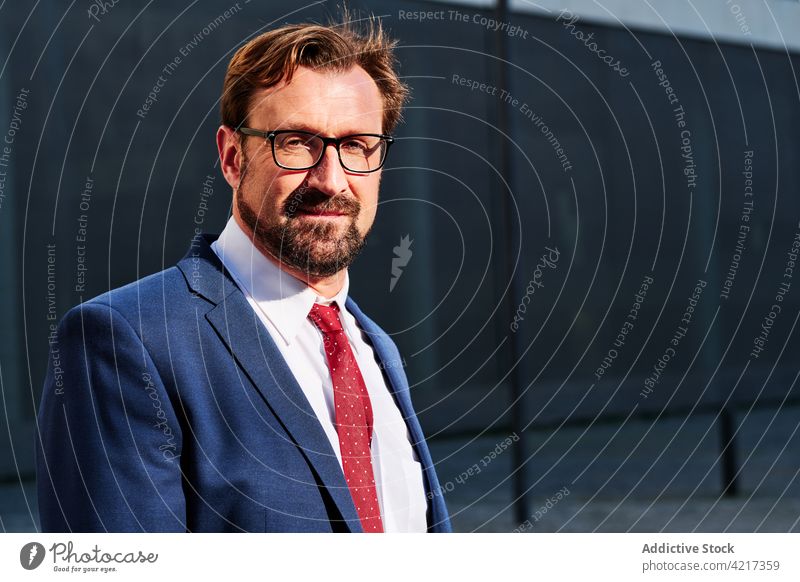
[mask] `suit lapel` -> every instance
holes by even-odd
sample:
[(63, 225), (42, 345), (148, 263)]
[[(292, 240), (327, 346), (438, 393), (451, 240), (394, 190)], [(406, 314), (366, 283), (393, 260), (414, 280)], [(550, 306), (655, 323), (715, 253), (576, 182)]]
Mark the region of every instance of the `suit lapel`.
[(244, 371), (310, 463), (333, 499), (351, 531), (363, 531), (340, 465), (327, 437), (314, 412), (282, 355), (242, 293), (234, 283), (209, 245), (211, 239), (205, 239), (178, 265), (193, 290), (216, 304), (206, 315), (206, 320), (212, 325)]
[(381, 363), (389, 383), (389, 387), (402, 414), (408, 428), (412, 441), (412, 445), (422, 465), (427, 497), (432, 500), (428, 519), (430, 531), (450, 531), (449, 521), (430, 453), (410, 398), (408, 383), (402, 371), (402, 362), (397, 349), (383, 330), (363, 313), (352, 299), (348, 298), (347, 307), (367, 335)]
[(384, 332), (360, 310), (354, 301), (349, 296), (346, 305), (368, 337), (380, 361), (381, 366), (389, 381), (389, 387), (407, 423), (416, 447), (416, 443), (424, 439), (418, 423), (408, 421), (416, 418), (410, 398), (408, 384), (401, 372), (402, 361), (395, 347), (388, 342)]

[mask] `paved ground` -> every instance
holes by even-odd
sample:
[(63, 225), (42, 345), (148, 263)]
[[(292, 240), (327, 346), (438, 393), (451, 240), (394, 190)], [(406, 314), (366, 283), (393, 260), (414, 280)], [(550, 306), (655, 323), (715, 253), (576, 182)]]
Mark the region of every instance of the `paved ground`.
[[(508, 532), (520, 528), (532, 532), (621, 532), (630, 531), (777, 532), (800, 531), (800, 433), (796, 408), (781, 411), (762, 411), (737, 419), (736, 451), (739, 493), (733, 498), (719, 498), (722, 489), (718, 437), (713, 417), (630, 422), (622, 426), (614, 425), (572, 428), (526, 435), (524, 450), (530, 510), (528, 524), (514, 520), (510, 476), (513, 452), (522, 442), (502, 433), (471, 439), (450, 439), (431, 442), (431, 450), (456, 531)], [(18, 532), (35, 531), (36, 500), (33, 482), (14, 484), (0, 485), (0, 530)]]
[(586, 500), (567, 497), (539, 516), (537, 522), (535, 508), (528, 523), (516, 523), (510, 511), (487, 504), (476, 504), (466, 508), (450, 503), (454, 527), (457, 531), (508, 532), (518, 530), (526, 532), (758, 532), (800, 532), (800, 500), (775, 501), (766, 499), (743, 500), (739, 499), (721, 501), (708, 499), (695, 500), (687, 503), (678, 500), (653, 502), (641, 501), (628, 501), (624, 502), (602, 501), (587, 502)]
[[(530, 524), (516, 524), (508, 504), (493, 498), (463, 502), (456, 497), (447, 499), (456, 531), (509, 532), (517, 528), (527, 532), (583, 532), (592, 531), (615, 532), (650, 532), (654, 531), (677, 532), (697, 531), (702, 532), (777, 532), (800, 531), (800, 499), (786, 499), (778, 502), (768, 499), (736, 499), (730, 500), (696, 499), (687, 503), (677, 500), (664, 500), (653, 502), (630, 500), (623, 502), (603, 500), (588, 501), (571, 494), (546, 508), (546, 499), (538, 506), (532, 507)], [(5, 532), (30, 532), (37, 530), (31, 514), (36, 515), (35, 488), (28, 482), (23, 489), (18, 485), (0, 485), (0, 525)]]
[(18, 484), (6, 484), (0, 485), (0, 531), (7, 532), (31, 532), (37, 530), (38, 514), (35, 486), (34, 482), (26, 482), (22, 486)]
[(800, 531), (800, 434), (796, 407), (780, 411), (768, 410), (739, 415), (735, 449), (738, 493), (733, 497), (720, 498), (723, 489), (718, 428), (713, 416), (628, 422), (624, 426), (612, 425), (570, 428), (526, 435), (524, 454), (529, 503), (529, 526), (514, 519), (511, 478), (513, 449), (520, 441), (503, 448), (509, 435), (501, 434), (469, 440), (444, 440), (430, 444), (455, 528), (459, 531), (511, 531), (523, 525), (526, 531), (616, 532), (633, 531), (777, 532)]

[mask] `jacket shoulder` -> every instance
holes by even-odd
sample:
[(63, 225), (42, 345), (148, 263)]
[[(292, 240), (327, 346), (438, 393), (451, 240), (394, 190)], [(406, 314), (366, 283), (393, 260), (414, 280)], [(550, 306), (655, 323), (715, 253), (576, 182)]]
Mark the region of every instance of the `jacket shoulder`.
[(70, 309), (67, 315), (83, 310), (92, 310), (92, 308), (110, 308), (124, 316), (131, 322), (149, 312), (164, 313), (187, 301), (191, 295), (191, 291), (188, 287), (184, 275), (177, 267), (173, 266), (159, 272), (149, 275), (118, 288), (113, 289), (90, 299)]
[(135, 307), (137, 311), (144, 306), (154, 302), (169, 303), (178, 298), (184, 298), (191, 294), (183, 274), (177, 267), (171, 267), (147, 276), (92, 298), (85, 302), (86, 305), (108, 306), (122, 312)]

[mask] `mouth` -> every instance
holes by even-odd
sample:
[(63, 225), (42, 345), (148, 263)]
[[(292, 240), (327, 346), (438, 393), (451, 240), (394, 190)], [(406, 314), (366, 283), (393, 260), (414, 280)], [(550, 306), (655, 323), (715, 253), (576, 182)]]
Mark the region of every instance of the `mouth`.
[(325, 218), (334, 218), (338, 217), (347, 216), (347, 214), (342, 212), (334, 211), (324, 211), (312, 209), (298, 209), (296, 214), (305, 216)]

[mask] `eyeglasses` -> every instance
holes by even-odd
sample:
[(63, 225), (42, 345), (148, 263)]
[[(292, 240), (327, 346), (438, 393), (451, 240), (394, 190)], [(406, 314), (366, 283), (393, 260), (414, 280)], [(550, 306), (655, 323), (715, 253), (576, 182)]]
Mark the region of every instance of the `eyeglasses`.
[(274, 161), (279, 167), (290, 170), (306, 170), (315, 167), (322, 159), (326, 147), (331, 143), (335, 146), (342, 166), (345, 170), (356, 173), (369, 173), (379, 170), (383, 165), (389, 147), (394, 141), (392, 136), (380, 134), (354, 134), (338, 138), (326, 137), (310, 132), (295, 130), (262, 131), (240, 126), (237, 131), (245, 135), (260, 137), (270, 141)]

